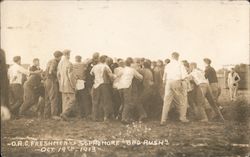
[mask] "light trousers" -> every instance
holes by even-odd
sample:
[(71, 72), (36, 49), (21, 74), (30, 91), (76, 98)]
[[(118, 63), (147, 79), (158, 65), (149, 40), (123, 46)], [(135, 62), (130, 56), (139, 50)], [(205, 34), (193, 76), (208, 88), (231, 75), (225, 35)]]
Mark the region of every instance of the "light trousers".
[(163, 105), (161, 121), (163, 122), (167, 120), (168, 116), (168, 113), (170, 109), (172, 102), (175, 101), (175, 102), (177, 106), (176, 106), (179, 112), (179, 119), (182, 120), (186, 120), (187, 104), (187, 91), (180, 80), (167, 80), (165, 88), (164, 104)]

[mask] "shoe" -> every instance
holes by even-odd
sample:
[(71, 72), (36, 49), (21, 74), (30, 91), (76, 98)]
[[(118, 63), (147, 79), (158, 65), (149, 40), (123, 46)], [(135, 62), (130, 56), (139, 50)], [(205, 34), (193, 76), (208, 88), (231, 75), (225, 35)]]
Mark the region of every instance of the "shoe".
[(208, 122), (208, 119), (203, 119), (201, 120), (199, 121), (201, 122)]
[(126, 120), (122, 120), (121, 123), (125, 125), (130, 124), (132, 123)]
[(63, 121), (69, 121), (68, 117), (63, 114), (60, 115), (60, 116)]
[(104, 117), (104, 122), (106, 123), (110, 122), (110, 119), (106, 117)]
[(162, 121), (161, 123), (160, 121), (160, 126), (165, 126), (167, 124), (166, 121)]
[(140, 117), (139, 120), (139, 122), (144, 122), (145, 121), (147, 117)]
[(221, 110), (225, 109), (221, 106), (219, 106), (217, 107)]
[(54, 120), (60, 120), (62, 119), (58, 116), (52, 116), (51, 119)]

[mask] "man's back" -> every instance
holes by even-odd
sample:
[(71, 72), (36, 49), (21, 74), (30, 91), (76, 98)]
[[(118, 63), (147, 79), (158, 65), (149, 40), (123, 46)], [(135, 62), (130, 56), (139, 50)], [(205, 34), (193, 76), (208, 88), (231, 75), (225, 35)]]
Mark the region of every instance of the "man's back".
[(147, 68), (145, 68), (142, 70), (143, 80), (143, 87), (146, 88), (151, 86), (152, 84), (153, 86), (153, 75), (151, 70)]
[(57, 59), (54, 59), (50, 60), (47, 64), (46, 71), (45, 69), (46, 73), (46, 77), (52, 79), (56, 79), (57, 77), (57, 71), (58, 61), (55, 60)]
[(184, 78), (187, 74), (187, 73), (184, 67), (181, 63), (176, 60), (171, 60), (171, 62), (165, 67), (166, 79), (169, 80), (180, 80)]
[(59, 80), (59, 88), (61, 92), (66, 93), (73, 93), (75, 92), (74, 87), (75, 89), (75, 84), (76, 84), (74, 76), (72, 72), (73, 67), (72, 66), (71, 62), (67, 59), (65, 59), (61, 62), (60, 63), (60, 68), (58, 68)]
[(87, 68), (85, 64), (83, 63), (77, 63), (73, 64), (73, 72), (77, 79), (84, 80), (86, 79), (86, 72)]

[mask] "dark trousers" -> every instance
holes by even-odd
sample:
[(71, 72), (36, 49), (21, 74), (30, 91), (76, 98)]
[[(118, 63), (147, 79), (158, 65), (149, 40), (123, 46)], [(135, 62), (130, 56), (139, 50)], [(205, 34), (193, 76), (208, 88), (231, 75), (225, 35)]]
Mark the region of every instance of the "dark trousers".
[(200, 86), (195, 86), (193, 90), (189, 92), (188, 93), (188, 100), (190, 107), (192, 110), (192, 111), (196, 117), (194, 118), (201, 120), (207, 120), (207, 115), (205, 109), (205, 96), (203, 94), (202, 90)]
[(133, 113), (137, 112), (138, 114), (139, 119), (142, 119), (147, 117), (147, 115), (145, 111), (142, 102), (141, 104), (138, 98), (138, 91), (134, 85), (132, 85), (128, 88), (124, 89), (122, 89), (123, 105), (122, 117), (122, 121), (130, 122), (133, 121), (134, 115), (133, 117)]
[(218, 109), (218, 104), (216, 99), (215, 98), (209, 85), (207, 84), (201, 84), (199, 85), (201, 89), (203, 94), (207, 100), (213, 110), (217, 115), (219, 117), (224, 120), (224, 119), (221, 113), (219, 107)]
[(10, 110), (13, 116), (14, 115), (18, 115), (19, 109), (23, 102), (23, 92), (24, 94), (23, 86), (20, 84), (10, 84), (10, 92), (9, 90), (10, 94), (9, 96), (10, 100)]
[(56, 79), (46, 79), (45, 82), (44, 86), (45, 88), (45, 99), (44, 114), (45, 118), (47, 118), (51, 116), (58, 116), (59, 114), (59, 99), (60, 97), (58, 81), (57, 83)]
[(155, 112), (157, 112), (157, 108), (159, 111), (160, 107), (159, 109), (159, 103), (158, 99), (161, 99), (161, 97), (157, 90), (159, 90), (155, 87), (157, 86), (152, 85), (152, 86), (145, 87), (142, 91), (142, 92), (139, 97), (138, 103), (136, 104), (141, 104), (144, 110), (146, 111), (147, 115), (148, 116), (143, 115), (143, 118), (147, 118), (145, 117), (151, 118), (155, 117)]
[(109, 84), (104, 84), (106, 83), (102, 84), (98, 87), (93, 89), (92, 102), (93, 103), (92, 112), (93, 120), (98, 120), (103, 117), (102, 114), (103, 112), (104, 116), (104, 119), (113, 117), (113, 110), (112, 93), (112, 86)]
[(26, 111), (34, 105), (36, 105), (38, 102), (40, 96), (36, 90), (35, 91), (34, 87), (29, 86), (25, 84), (24, 85), (24, 95), (23, 99), (24, 97), (23, 101), (24, 100), (22, 105), (21, 106), (19, 111), (19, 115), (25, 115)]
[(67, 117), (68, 118), (72, 116), (75, 116), (77, 107), (76, 102), (76, 97), (75, 93), (62, 93), (62, 111), (61, 116)]
[(76, 92), (76, 98), (78, 109), (78, 115), (81, 117), (88, 117), (90, 115), (91, 111), (91, 107), (92, 105), (90, 92), (88, 88), (83, 88), (85, 89), (79, 90)]
[(114, 114), (115, 117), (119, 116), (121, 114), (120, 111), (121, 111), (123, 106), (122, 105), (122, 100), (120, 92), (118, 89), (113, 89), (113, 95), (112, 96), (113, 100)]

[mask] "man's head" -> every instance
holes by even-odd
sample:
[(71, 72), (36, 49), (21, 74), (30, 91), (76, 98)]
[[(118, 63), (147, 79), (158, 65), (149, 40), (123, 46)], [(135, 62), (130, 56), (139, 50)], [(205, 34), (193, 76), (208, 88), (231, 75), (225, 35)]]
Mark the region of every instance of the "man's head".
[(170, 59), (166, 58), (168, 59), (164, 59), (166, 60), (164, 61), (166, 65), (170, 63)]
[(175, 52), (174, 51), (171, 55), (172, 59), (177, 60), (179, 59), (179, 53)]
[(140, 62), (140, 58), (134, 58), (133, 61), (134, 63), (139, 64)]
[(131, 66), (132, 62), (133, 64), (133, 59), (130, 57), (128, 57), (125, 62), (126, 67), (127, 66)]
[(81, 63), (82, 61), (82, 57), (78, 55), (76, 56), (75, 57), (75, 62), (77, 63)]
[(70, 59), (70, 55), (71, 51), (67, 49), (63, 51), (63, 54), (65, 58)]
[(97, 64), (99, 61), (100, 54), (97, 52), (95, 52), (92, 56), (92, 60), (93, 64)]
[(102, 55), (102, 57), (101, 55), (99, 59), (100, 63), (105, 63), (107, 58), (107, 56), (106, 55)]
[(117, 62), (119, 66), (120, 67), (124, 67), (124, 63), (125, 64), (123, 60), (124, 59), (118, 59)]
[(206, 66), (207, 64), (207, 66), (211, 64), (212, 61), (208, 58), (204, 58), (203, 60), (205, 64)]
[(93, 59), (99, 58), (100, 56), (99, 52), (95, 52), (92, 56)]
[(33, 61), (33, 65), (36, 66), (40, 66), (40, 62), (38, 58), (34, 58)]
[(156, 66), (161, 67), (163, 66), (163, 61), (161, 60), (157, 60), (156, 65)]
[(197, 68), (197, 63), (193, 62), (192, 62), (188, 65), (190, 65), (190, 69), (192, 70)]
[(21, 56), (17, 56), (13, 57), (13, 62), (20, 65), (21, 63)]
[(54, 54), (53, 54), (56, 60), (60, 60), (63, 54), (61, 51), (55, 51)]
[(144, 68), (149, 69), (151, 68), (151, 61), (150, 63), (147, 59), (143, 64)]
[(106, 60), (106, 64), (110, 66), (111, 65), (113, 64), (113, 59), (109, 57), (107, 57)]

